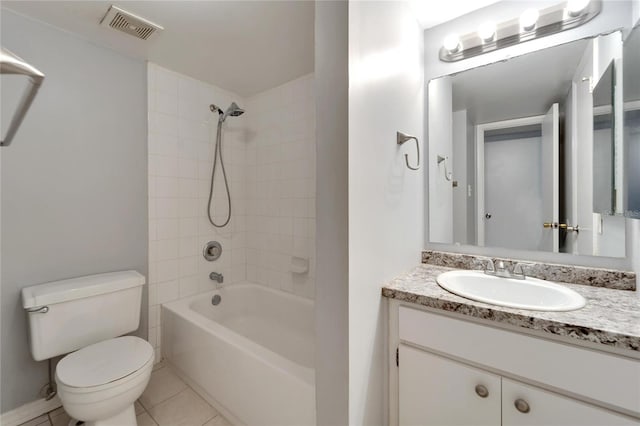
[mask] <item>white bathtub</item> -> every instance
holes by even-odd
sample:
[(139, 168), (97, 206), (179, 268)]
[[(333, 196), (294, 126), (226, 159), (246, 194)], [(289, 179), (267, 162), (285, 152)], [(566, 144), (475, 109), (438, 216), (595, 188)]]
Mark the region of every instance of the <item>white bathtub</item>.
[[(162, 353), (172, 366), (209, 401), (232, 421), (252, 426), (315, 425), (315, 388), (313, 302), (296, 296), (250, 283), (239, 283), (214, 291), (163, 305), (162, 310)], [(221, 295), (221, 303), (214, 307), (210, 301), (215, 294)]]

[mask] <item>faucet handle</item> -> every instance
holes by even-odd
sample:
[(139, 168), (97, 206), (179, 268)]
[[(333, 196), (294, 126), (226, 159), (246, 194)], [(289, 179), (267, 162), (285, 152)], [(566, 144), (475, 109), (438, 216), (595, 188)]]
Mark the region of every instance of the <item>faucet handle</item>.
[(517, 263), (516, 263), (513, 269), (513, 273), (514, 277), (522, 279), (526, 279), (526, 274), (525, 269), (530, 266), (533, 266), (533, 263), (519, 262)]
[(496, 272), (496, 267), (492, 259), (487, 257), (484, 269), (484, 272), (488, 274), (495, 274)]

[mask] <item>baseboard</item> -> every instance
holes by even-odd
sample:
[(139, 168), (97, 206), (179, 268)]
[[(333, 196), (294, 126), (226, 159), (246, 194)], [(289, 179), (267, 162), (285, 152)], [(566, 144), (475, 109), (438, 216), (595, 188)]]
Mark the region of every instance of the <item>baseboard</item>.
[(48, 401), (44, 399), (40, 399), (23, 405), (17, 408), (1, 414), (0, 419), (0, 426), (16, 426), (47, 413), (63, 405), (62, 404), (59, 398), (56, 396)]

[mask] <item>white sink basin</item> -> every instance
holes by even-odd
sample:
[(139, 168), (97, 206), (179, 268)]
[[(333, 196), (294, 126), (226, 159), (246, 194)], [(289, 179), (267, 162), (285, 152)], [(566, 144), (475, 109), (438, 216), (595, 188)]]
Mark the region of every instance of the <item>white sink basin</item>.
[(519, 309), (542, 311), (567, 311), (576, 310), (584, 307), (586, 301), (580, 294), (564, 286), (543, 280), (528, 277), (524, 280), (505, 278), (488, 275), (481, 271), (449, 271), (439, 275), (436, 280), (439, 285), (450, 292), (466, 298), (490, 304)]

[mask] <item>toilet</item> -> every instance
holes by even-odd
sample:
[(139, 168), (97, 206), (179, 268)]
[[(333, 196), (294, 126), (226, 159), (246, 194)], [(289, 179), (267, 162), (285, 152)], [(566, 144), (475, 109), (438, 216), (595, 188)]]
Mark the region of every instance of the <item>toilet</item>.
[(22, 290), (22, 302), (28, 316), (30, 348), (34, 360), (39, 361), (66, 354), (57, 365), (55, 375), (58, 395), (66, 412), (72, 417), (88, 426), (135, 426), (136, 422), (134, 403), (147, 387), (154, 361), (154, 350), (148, 342), (135, 336), (122, 336), (137, 329), (139, 325), (142, 294), (145, 277), (134, 271), (121, 271), (76, 278), (27, 287)]

